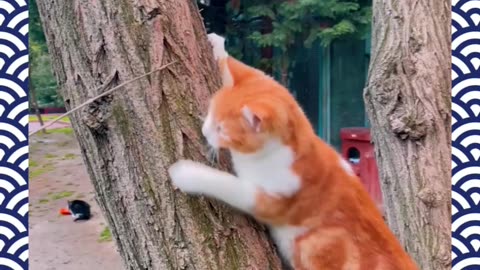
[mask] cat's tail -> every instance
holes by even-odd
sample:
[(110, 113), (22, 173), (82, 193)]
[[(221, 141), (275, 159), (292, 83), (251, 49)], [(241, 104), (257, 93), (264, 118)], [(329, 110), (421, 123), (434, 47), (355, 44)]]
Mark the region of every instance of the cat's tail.
[(212, 46), (213, 50), (214, 58), (218, 63), (222, 78), (223, 87), (232, 87), (253, 76), (257, 76), (264, 73), (261, 71), (249, 66), (230, 56), (225, 49), (225, 38), (222, 37), (214, 33), (210, 33), (212, 34), (208, 34), (208, 39)]

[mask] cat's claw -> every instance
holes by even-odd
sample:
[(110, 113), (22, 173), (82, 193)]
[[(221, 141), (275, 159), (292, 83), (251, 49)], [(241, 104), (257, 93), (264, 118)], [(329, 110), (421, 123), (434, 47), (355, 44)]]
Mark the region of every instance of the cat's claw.
[(225, 49), (225, 38), (216, 34), (216, 33), (207, 34), (208, 40), (212, 46), (213, 50), (214, 58), (216, 60), (222, 59), (228, 57), (228, 54)]
[(197, 193), (199, 188), (198, 173), (202, 170), (205, 165), (191, 160), (179, 160), (170, 167), (168, 171), (169, 174), (174, 186), (184, 192), (189, 193)]

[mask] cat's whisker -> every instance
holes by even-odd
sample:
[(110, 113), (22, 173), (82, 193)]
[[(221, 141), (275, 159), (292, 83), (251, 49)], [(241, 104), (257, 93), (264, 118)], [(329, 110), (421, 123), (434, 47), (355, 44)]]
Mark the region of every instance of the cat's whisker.
[(212, 147), (208, 146), (207, 155), (207, 157), (208, 161), (212, 164), (214, 164), (218, 163), (218, 151)]
[(212, 153), (213, 155), (212, 150), (210, 147), (206, 146), (206, 148), (207, 158), (210, 163), (212, 163)]
[(218, 152), (213, 148), (211, 148), (212, 150), (211, 149), (212, 153), (212, 157), (213, 163), (216, 163), (214, 164), (218, 163)]
[(206, 117), (200, 114), (196, 115), (197, 120), (201, 120), (199, 121), (204, 122)]
[(208, 148), (208, 159), (211, 164), (212, 162), (212, 153), (211, 148)]
[(214, 151), (214, 155), (215, 163), (218, 163), (219, 161), (219, 153), (216, 149), (212, 150)]

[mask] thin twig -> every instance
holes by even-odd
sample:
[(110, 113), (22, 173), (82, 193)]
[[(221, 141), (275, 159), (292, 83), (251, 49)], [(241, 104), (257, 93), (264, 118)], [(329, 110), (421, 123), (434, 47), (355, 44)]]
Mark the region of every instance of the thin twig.
[[(113, 88), (98, 95), (94, 97), (89, 99), (83, 103), (67, 112), (55, 118), (38, 129), (29, 133), (29, 137), (33, 135), (39, 131), (54, 124), (56, 122), (57, 122), (64, 117), (67, 116), (76, 111), (87, 105), (100, 98), (111, 93), (116, 90), (123, 87), (124, 86), (137, 80), (147, 76), (155, 72), (162, 70), (175, 63), (177, 61), (173, 61), (156, 69), (127, 81)], [(103, 86), (96, 89), (94, 90), (96, 91), (100, 90)]]

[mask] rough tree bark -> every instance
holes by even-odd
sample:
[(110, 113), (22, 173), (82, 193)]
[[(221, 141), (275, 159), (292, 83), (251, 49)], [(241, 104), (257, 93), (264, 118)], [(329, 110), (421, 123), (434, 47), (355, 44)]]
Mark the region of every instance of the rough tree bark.
[(450, 269), (450, 219), (451, 161), (450, 138), (451, 101), (450, 52), (450, 2), (445, 0), (374, 0), (373, 9), (372, 54), (368, 81), (364, 94), (368, 114), (371, 121), (373, 137), (379, 169), (387, 219), (390, 226), (419, 265), (420, 269), (429, 270)]
[[(166, 175), (167, 167), (179, 158), (184, 157), (207, 162), (199, 129), (201, 122), (197, 115), (205, 112), (209, 96), (219, 85), (213, 58), (200, 15), (192, 0), (112, 0), (66, 1), (37, 0), (60, 90), (66, 105), (70, 109), (105, 90), (175, 60), (175, 64), (164, 70), (126, 86), (115, 93), (99, 100), (81, 112), (72, 114), (72, 125), (82, 150), (82, 155), (95, 188), (98, 202), (107, 219), (127, 269), (260, 269), (280, 269), (280, 261), (263, 228), (251, 220), (234, 213), (223, 205), (203, 199), (190, 198), (173, 189)], [(95, 91), (100, 86), (103, 90)]]

